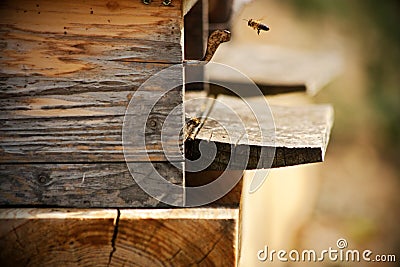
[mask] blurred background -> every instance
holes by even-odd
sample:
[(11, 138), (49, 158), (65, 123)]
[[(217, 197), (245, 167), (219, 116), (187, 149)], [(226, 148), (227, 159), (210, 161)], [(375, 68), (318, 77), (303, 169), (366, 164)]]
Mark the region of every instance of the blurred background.
[[(331, 247), (336, 248), (336, 240), (344, 237), (348, 243), (348, 249), (371, 250), (375, 254), (396, 254), (398, 263), (369, 263), (368, 266), (400, 266), (400, 186), (400, 43), (400, 0), (377, 1), (371, 0), (338, 0), (334, 1), (314, 0), (256, 0), (252, 1), (236, 1), (232, 21), (232, 42), (223, 45), (247, 44), (251, 50), (252, 45), (280, 46), (308, 51), (323, 51), (340, 54), (343, 62), (341, 74), (312, 98), (301, 93), (267, 98), (274, 104), (332, 103), (335, 109), (335, 121), (324, 163), (272, 170), (262, 188), (250, 196), (245, 189), (243, 236), (241, 250), (240, 266), (308, 266), (313, 264), (303, 263), (261, 262), (257, 260), (257, 251), (267, 245), (271, 249), (299, 249), (314, 249), (318, 251)], [(243, 19), (258, 19), (263, 18), (263, 22), (272, 30), (257, 35)], [(346, 263), (325, 261), (314, 266), (364, 266), (365, 263)], [(217, 54), (214, 61), (223, 63), (225, 59)], [(250, 58), (242, 64), (252, 64), (257, 58)], [(248, 180), (252, 173), (247, 173), (244, 181)]]

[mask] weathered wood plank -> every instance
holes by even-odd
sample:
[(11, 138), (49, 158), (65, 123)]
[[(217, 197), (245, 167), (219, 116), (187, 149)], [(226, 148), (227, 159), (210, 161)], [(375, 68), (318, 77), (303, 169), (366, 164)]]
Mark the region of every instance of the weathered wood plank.
[[(143, 89), (139, 92), (135, 91), (150, 76), (163, 69), (166, 65), (137, 63), (115, 63), (117, 64), (131, 66), (131, 70), (115, 74), (113, 78), (103, 77), (96, 81), (89, 70), (86, 78), (74, 77), (67, 81), (63, 78), (55, 78), (35, 76), (23, 77), (11, 77), (3, 81), (1, 94), (0, 121), (2, 127), (0, 137), (0, 161), (9, 163), (18, 162), (57, 162), (124, 161), (121, 139), (123, 120), (125, 113), (132, 115), (132, 119), (142, 116), (146, 116), (146, 110), (152, 109), (150, 116), (156, 125), (148, 128), (145, 136), (152, 141), (148, 150), (152, 160), (164, 160), (160, 139), (161, 125), (172, 109), (182, 103), (182, 91), (180, 87), (166, 93), (155, 105), (150, 99), (152, 94), (164, 92), (160, 84), (154, 84)], [(132, 114), (127, 113), (127, 106), (132, 97), (139, 101), (143, 107), (143, 112)], [(170, 79), (177, 83), (182, 80), (183, 71), (177, 67)], [(137, 148), (135, 161), (145, 157), (147, 151)], [(178, 127), (182, 125), (182, 112), (174, 115)], [(168, 142), (174, 143), (172, 138), (165, 141), (164, 146), (168, 146)], [(138, 132), (143, 128), (137, 128)], [(176, 157), (182, 159), (181, 155)], [(170, 82), (167, 78), (166, 83)]]
[[(0, 88), (0, 95), (3, 102), (1, 106), (3, 108), (8, 105), (5, 98), (14, 98), (23, 100), (24, 97), (47, 97), (56, 96), (66, 100), (77, 101), (78, 97), (73, 98), (73, 96), (79, 96), (92, 93), (95, 97), (97, 93), (116, 93), (126, 91), (134, 91), (140, 86), (149, 78), (161, 70), (170, 66), (170, 64), (149, 63), (123, 62), (112, 61), (100, 66), (95, 70), (88, 70), (80, 72), (54, 76), (44, 76), (40, 74), (33, 74), (25, 73), (25, 69), (21, 68), (20, 72), (13, 74), (1, 73)], [(22, 102), (21, 105), (27, 106), (30, 103)], [(100, 100), (107, 100), (103, 96)], [(155, 88), (148, 88), (154, 90), (158, 90)]]
[(178, 63), (182, 61), (181, 29), (183, 28), (181, 1), (177, 0), (171, 5), (167, 6), (163, 5), (161, 0), (154, 0), (151, 5), (144, 5), (142, 1), (121, 0), (117, 1), (83, 1), (20, 0), (16, 1), (2, 1), (0, 10), (1, 38), (3, 50), (2, 71), (8, 73), (21, 73), (21, 66), (25, 70), (25, 74), (37, 73), (48, 76), (64, 74), (98, 68), (107, 61), (128, 61)]
[[(153, 207), (166, 207), (167, 205), (150, 196), (140, 188), (129, 172), (125, 163), (104, 163), (102, 164), (30, 164), (0, 165), (0, 206), (36, 206), (69, 207), (136, 207), (140, 208)], [(166, 162), (155, 162), (153, 163), (139, 163), (135, 165), (144, 167), (133, 170), (133, 174), (136, 179), (146, 179), (146, 177), (152, 177), (152, 173), (144, 173), (145, 165), (153, 164), (156, 171), (171, 183), (183, 186), (183, 172)], [(177, 197), (183, 198), (184, 192), (182, 186), (182, 192)]]
[[(132, 177), (125, 163), (79, 164), (30, 164), (0, 165), (0, 207), (20, 206), (29, 207), (39, 206), (46, 207), (105, 208), (109, 207), (130, 208), (141, 208), (168, 207), (168, 205), (160, 201), (167, 195), (169, 199), (176, 198), (176, 206), (181, 206), (184, 201), (185, 188), (183, 186), (189, 187), (204, 185), (214, 180), (220, 176), (221, 172), (210, 171), (197, 173), (188, 173), (184, 176), (181, 170), (166, 162), (152, 162), (154, 163), (134, 163), (137, 168), (132, 171)], [(151, 192), (159, 191), (158, 200), (147, 194), (136, 182), (154, 178), (154, 172), (147, 172), (149, 164), (153, 165), (157, 173), (173, 184), (182, 186), (179, 192), (177, 188), (170, 192), (161, 184)], [(239, 207), (241, 195), (242, 184), (240, 181), (228, 194), (210, 205), (214, 207)], [(179, 167), (183, 169), (182, 162)], [(158, 185), (154, 182), (153, 187)], [(185, 183), (182, 181), (185, 176)]]
[[(37, 97), (9, 98), (4, 101), (9, 103), (0, 113), (0, 162), (5, 163), (38, 162), (107, 162), (114, 161), (121, 162), (125, 160), (122, 149), (122, 129), (124, 120), (136, 120), (145, 114), (146, 108), (153, 105), (146, 95), (151, 95), (152, 91), (145, 91), (135, 95), (143, 106), (143, 113), (129, 114), (125, 115), (126, 107), (134, 92), (124, 91), (123, 92), (98, 94), (96, 99), (96, 93), (78, 94), (68, 97), (71, 101), (63, 100), (58, 95), (57, 98)], [(141, 145), (126, 147), (126, 151), (130, 151), (131, 158), (137, 160), (146, 160), (148, 154), (151, 160), (158, 161), (166, 160), (162, 149), (175, 145), (177, 139), (182, 138), (176, 133), (162, 132), (166, 135), (171, 134), (172, 138), (166, 138), (161, 146), (161, 138), (162, 124), (173, 108), (181, 103), (182, 95), (181, 89), (177, 88), (167, 93), (153, 108), (148, 118), (153, 124), (147, 124), (144, 132), (142, 127), (132, 128), (132, 135), (139, 134), (146, 135), (147, 141), (145, 151)], [(176, 128), (181, 128), (183, 111), (179, 111), (171, 121), (176, 123)], [(183, 160), (183, 156), (179, 153), (171, 160)], [(17, 102), (15, 109), (11, 107)]]
[[(250, 146), (250, 158), (247, 168), (252, 169), (270, 166), (258, 165), (260, 147), (264, 146), (277, 148), (273, 159), (262, 160), (273, 160), (272, 167), (278, 167), (322, 161), (329, 137), (329, 132), (332, 121), (332, 111), (329, 106), (283, 107), (271, 107), (275, 119), (276, 135), (273, 139), (265, 139), (261, 142), (257, 126), (253, 120), (246, 120), (246, 129), (250, 131), (248, 140), (242, 139), (241, 128), (223, 106), (210, 106), (203, 98), (197, 102), (187, 101), (186, 113), (190, 117), (201, 117), (208, 118), (195, 136), (194, 141), (186, 140), (186, 155), (189, 159), (197, 157), (198, 141), (203, 140), (215, 142), (219, 154), (208, 170), (223, 170), (230, 158), (231, 144)], [(41, 205), (87, 207), (145, 207), (159, 204), (144, 193), (134, 182), (127, 169), (125, 163), (115, 164), (32, 164), (0, 165), (2, 205)], [(68, 119), (59, 121), (49, 120), (44, 121), (45, 127), (37, 123), (31, 135), (44, 138), (37, 140), (37, 146), (31, 149), (32, 153), (21, 156), (21, 163), (26, 156), (27, 162), (38, 160), (33, 151), (38, 150), (50, 159), (66, 159), (71, 151), (69, 147), (76, 145), (81, 151), (88, 151), (88, 155), (79, 156), (78, 149), (75, 154), (74, 159), (101, 161), (104, 155), (116, 154), (114, 158), (122, 161), (120, 148), (117, 148), (119, 142), (112, 143), (113, 138), (119, 138), (119, 127), (122, 117), (94, 123), (100, 128), (94, 128), (92, 132), (73, 124), (68, 124)], [(240, 99), (220, 96), (218, 100), (232, 108), (245, 120), (246, 113)], [(159, 167), (162, 176), (182, 184), (181, 172), (175, 172), (169, 167)], [(196, 186), (207, 181), (197, 179), (204, 174), (187, 176), (186, 186)], [(22, 126), (27, 136), (22, 136), (29, 139), (30, 120), (15, 125), (5, 125), (14, 129)], [(47, 142), (50, 135), (58, 145), (59, 150), (52, 150), (47, 146), (40, 147), (40, 141)], [(235, 129), (234, 136), (225, 135), (224, 124)], [(238, 197), (234, 197), (231, 201), (224, 204), (238, 204)], [(14, 136), (10, 142), (9, 153), (13, 152), (12, 141), (19, 138)], [(92, 144), (94, 148), (88, 147), (84, 149), (82, 144)], [(58, 126), (65, 125), (57, 136)], [(76, 139), (76, 135), (84, 137), (81, 141)], [(52, 128), (52, 134), (45, 133)], [(102, 150), (95, 150), (102, 144)], [(266, 126), (262, 130), (271, 131)], [(26, 143), (27, 146), (32, 148), (32, 144)], [(65, 151), (61, 150), (64, 145)]]
[[(151, 125), (147, 125), (145, 134), (149, 143), (147, 147), (152, 160), (160, 161), (165, 160), (160, 139), (162, 123), (173, 108), (182, 103), (182, 87), (169, 92), (154, 106), (149, 97), (163, 91), (162, 83), (175, 82), (181, 85), (184, 71), (178, 70), (166, 80), (148, 86), (140, 93), (135, 93), (146, 80), (165, 68), (182, 61), (183, 45), (182, 41), (183, 23), (182, 2), (178, 0), (167, 6), (162, 4), (162, 0), (152, 1), (152, 5), (146, 5), (141, 1), (92, 1), (76, 2), (40, 0), (39, 1), (19, 0), (0, 2), (0, 42), (1, 48), (0, 69), (0, 162), (5, 163), (38, 162), (104, 162), (124, 161), (121, 142), (122, 120), (132, 96), (141, 100), (142, 109), (134, 114), (130, 114), (132, 119), (145, 117), (147, 109), (152, 109), (150, 116)], [(147, 153), (143, 148), (132, 146), (134, 160), (147, 160)], [(174, 115), (177, 127), (182, 127), (183, 112)], [(133, 134), (144, 134), (142, 127), (135, 127)], [(168, 146), (168, 140), (175, 141), (181, 137), (174, 135), (174, 139), (169, 138), (164, 145)], [(176, 155), (181, 161), (183, 155)]]
[[(222, 63), (237, 69), (246, 75), (258, 85), (264, 94), (271, 94), (306, 91), (309, 95), (314, 95), (323, 87), (327, 84), (340, 72), (342, 63), (339, 55), (335, 53), (326, 53), (326, 51), (316, 52), (305, 52), (264, 45), (240, 45), (232, 43), (228, 43), (220, 50), (214, 55), (214, 61)], [(228, 77), (222, 72), (214, 72), (210, 74), (210, 81), (222, 81), (235, 83), (234, 78)], [(247, 94), (245, 85), (243, 85), (244, 94)], [(213, 88), (215, 89), (221, 91), (221, 88)]]
[[(215, 100), (208, 100), (215, 102), (194, 138), (186, 140), (185, 145), (186, 158), (195, 159), (201, 157), (198, 148), (199, 144), (202, 140), (215, 143), (217, 150), (217, 156), (208, 169), (213, 170), (224, 170), (231, 157), (231, 149), (250, 149), (248, 161), (246, 168), (250, 169), (289, 166), (323, 161), (333, 121), (333, 108), (328, 105), (313, 105), (298, 107), (292, 107), (270, 106), (274, 121), (259, 121), (261, 116), (268, 117), (267, 113), (263, 115), (265, 100), (258, 98), (247, 98), (248, 103), (252, 103), (253, 111), (239, 98), (221, 95)], [(261, 147), (275, 148), (275, 154), (268, 153), (260, 159)], [(200, 113), (188, 106), (185, 112), (191, 116)], [(236, 153), (234, 158), (246, 160), (246, 157)], [(187, 94), (188, 98), (199, 97), (200, 93), (193, 95)], [(258, 119), (251, 113), (256, 112)]]
[(237, 209), (208, 209), (122, 210), (81, 210), (73, 209), (69, 210), (31, 209), (4, 209), (0, 211), (0, 261), (8, 266), (19, 266), (23, 265), (36, 266), (91, 266), (95, 265), (104, 266), (120, 266), (124, 265), (147, 266), (236, 266), (237, 260), (237, 239), (239, 215)]

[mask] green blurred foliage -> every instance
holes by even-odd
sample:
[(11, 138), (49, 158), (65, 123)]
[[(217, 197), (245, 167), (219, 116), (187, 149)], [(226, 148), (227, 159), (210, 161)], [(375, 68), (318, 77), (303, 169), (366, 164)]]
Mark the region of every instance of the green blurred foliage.
[(400, 0), (387, 0), (383, 1), (369, 0), (337, 0), (333, 1), (325, 0), (283, 0), (288, 4), (292, 4), (301, 15), (312, 17), (333, 16), (343, 21), (346, 26), (352, 28), (352, 32), (362, 45), (359, 45), (364, 51), (366, 65), (365, 68), (369, 78), (367, 91), (369, 104), (373, 107), (378, 119), (375, 122), (380, 130), (380, 138), (383, 138), (383, 146), (381, 150), (384, 156), (388, 156), (397, 167), (400, 168)]

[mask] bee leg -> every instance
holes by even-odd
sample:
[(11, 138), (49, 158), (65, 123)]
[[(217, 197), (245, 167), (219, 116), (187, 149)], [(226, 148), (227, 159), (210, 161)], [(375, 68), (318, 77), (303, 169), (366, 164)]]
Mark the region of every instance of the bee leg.
[(257, 29), (258, 36), (260, 33), (260, 29)]

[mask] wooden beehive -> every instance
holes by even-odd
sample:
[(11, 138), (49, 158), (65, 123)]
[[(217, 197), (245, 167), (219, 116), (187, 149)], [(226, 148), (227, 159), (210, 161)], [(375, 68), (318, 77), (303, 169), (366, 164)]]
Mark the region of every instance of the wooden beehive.
[[(3, 207), (0, 213), (0, 261), (10, 265), (50, 266), (105, 265), (172, 266), (235, 266), (237, 262), (240, 234), (240, 203), (241, 183), (229, 194), (214, 204), (201, 208), (174, 209), (147, 195), (135, 182), (126, 166), (121, 137), (123, 121), (128, 104), (135, 92), (147, 79), (161, 70), (184, 62), (184, 18), (187, 13), (194, 10), (191, 19), (200, 19), (201, 26), (197, 34), (202, 55), (206, 28), (204, 1), (186, 0), (173, 0), (167, 5), (161, 0), (154, 0), (149, 4), (131, 0), (101, 1), (77, 1), (19, 0), (0, 2), (1, 47), (0, 100), (0, 203)], [(277, 125), (276, 151), (272, 167), (280, 167), (322, 161), (328, 141), (333, 115), (330, 106), (314, 106), (299, 108), (271, 108)], [(151, 163), (146, 162), (146, 151), (136, 150), (136, 161), (154, 165), (166, 179), (178, 185), (186, 185), (196, 180), (186, 181), (183, 172), (170, 164), (165, 157), (159, 136), (163, 122), (173, 108), (184, 102), (183, 86), (170, 91), (155, 105), (149, 118), (147, 139), (151, 140)], [(189, 150), (202, 140), (215, 143), (219, 149), (216, 159), (208, 169), (209, 173), (223, 170), (229, 157), (224, 154), (232, 140), (227, 140), (212, 127), (205, 120), (195, 137), (186, 143)], [(210, 109), (208, 115), (229, 124), (231, 119), (219, 110)], [(241, 105), (234, 97), (219, 95), (216, 99), (233, 106)], [(171, 78), (181, 84), (185, 76), (183, 68), (177, 68)], [(186, 114), (199, 118), (203, 111), (191, 106), (185, 106)], [(182, 129), (186, 118), (183, 108), (175, 116)], [(272, 146), (268, 141), (256, 145), (248, 144), (255, 155), (262, 146)], [(183, 143), (187, 140), (181, 135), (166, 140)], [(184, 165), (184, 156), (179, 153), (174, 160)], [(148, 94), (156, 93), (160, 88), (148, 86)], [(298, 83), (290, 85), (296, 90), (306, 86)], [(187, 99), (203, 93), (187, 93)], [(248, 169), (263, 167), (249, 163)], [(143, 96), (143, 108), (148, 104)], [(186, 38), (197, 35), (186, 33)], [(146, 179), (146, 174), (136, 171)], [(189, 40), (187, 46), (194, 46)]]
[[(18, 205), (41, 205), (83, 207), (133, 207), (153, 206), (157, 203), (144, 204), (148, 199), (135, 186), (126, 169), (121, 140), (122, 126), (127, 106), (134, 92), (147, 79), (161, 70), (182, 61), (183, 2), (177, 1), (166, 7), (159, 1), (153, 1), (151, 5), (146, 5), (139, 1), (90, 1), (86, 2), (50, 1), (7, 1), (2, 3), (1, 11), (2, 35), (2, 121), (1, 154), (2, 172), (13, 179), (6, 179), (10, 189), (19, 188), (19, 195), (11, 191), (12, 197), (3, 192), (3, 203)], [(151, 159), (160, 162), (165, 161), (161, 146), (159, 125), (168, 114), (169, 110), (182, 103), (182, 88), (167, 93), (153, 109), (151, 120), (157, 125), (146, 133), (149, 139), (153, 139)], [(178, 183), (182, 183), (182, 175), (174, 173), (169, 177)], [(179, 81), (183, 80), (182, 73), (177, 73), (173, 78)], [(148, 87), (149, 94), (159, 89)], [(139, 161), (144, 151), (137, 151)], [(182, 121), (182, 111), (177, 120)], [(147, 104), (145, 99), (143, 105), (145, 110)]]

